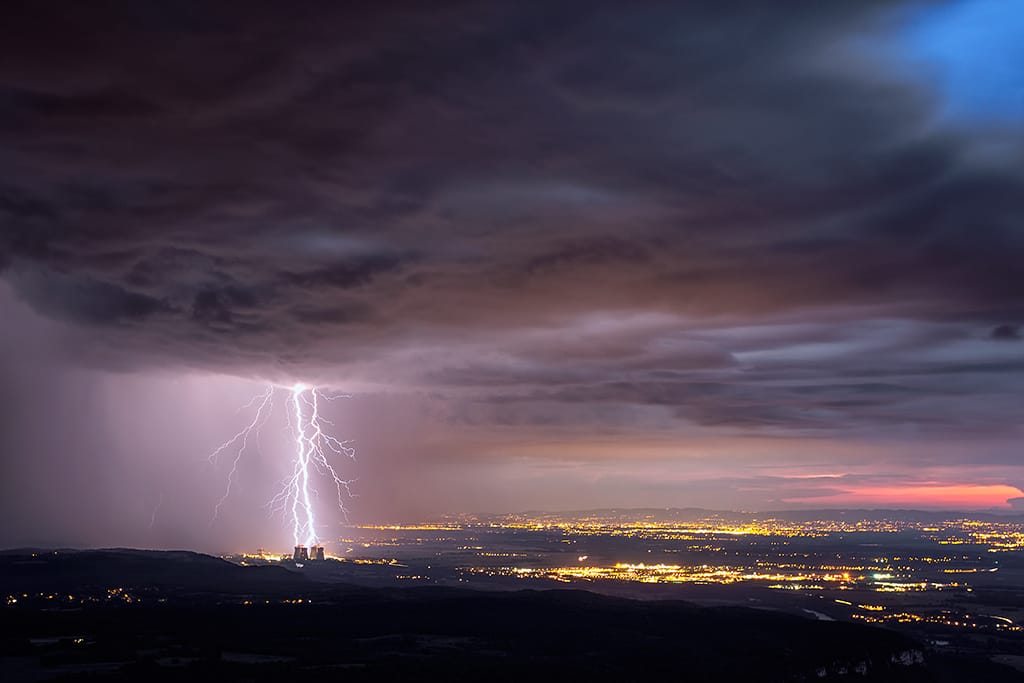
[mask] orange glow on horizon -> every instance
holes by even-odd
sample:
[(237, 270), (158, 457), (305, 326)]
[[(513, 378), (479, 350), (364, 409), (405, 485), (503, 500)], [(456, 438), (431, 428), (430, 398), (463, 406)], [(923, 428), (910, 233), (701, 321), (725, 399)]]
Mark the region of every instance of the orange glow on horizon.
[(1014, 486), (1001, 484), (991, 485), (961, 484), (914, 484), (902, 486), (856, 487), (831, 495), (788, 498), (783, 501), (787, 503), (840, 505), (848, 506), (871, 505), (898, 506), (912, 506), (936, 508), (969, 508), (973, 509), (996, 508), (1010, 508), (1009, 499), (1024, 497), (1024, 491)]

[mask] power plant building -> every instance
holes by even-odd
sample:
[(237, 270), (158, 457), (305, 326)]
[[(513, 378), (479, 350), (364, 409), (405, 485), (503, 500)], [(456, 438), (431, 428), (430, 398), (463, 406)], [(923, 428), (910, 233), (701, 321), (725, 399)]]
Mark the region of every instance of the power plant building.
[(293, 555), (293, 561), (297, 563), (312, 561), (325, 561), (325, 551), (322, 545), (317, 544), (307, 548), (305, 545), (295, 545)]

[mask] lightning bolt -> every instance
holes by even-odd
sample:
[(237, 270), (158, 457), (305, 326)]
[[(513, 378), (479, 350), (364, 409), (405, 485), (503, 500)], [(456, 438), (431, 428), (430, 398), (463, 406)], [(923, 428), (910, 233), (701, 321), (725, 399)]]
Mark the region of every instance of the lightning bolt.
[(158, 500), (152, 511), (151, 515), (151, 519), (149, 525), (149, 529), (153, 529), (155, 525), (158, 512), (163, 503), (164, 495), (162, 491), (159, 494)]
[(287, 389), (289, 394), (284, 413), (286, 428), (291, 434), (291, 442), (294, 452), (292, 472), (282, 482), (282, 488), (266, 505), (271, 515), (278, 513), (290, 515), (295, 545), (303, 544), (310, 546), (318, 544), (317, 527), (314, 502), (320, 495), (314, 485), (314, 474), (328, 480), (335, 489), (337, 507), (347, 521), (346, 499), (354, 497), (350, 487), (354, 480), (343, 479), (330, 461), (338, 455), (354, 461), (356, 453), (350, 442), (333, 436), (325, 426), (333, 427), (333, 423), (320, 413), (321, 401), (332, 401), (349, 395), (327, 393), (320, 389), (302, 384), (297, 384), (286, 388), (269, 385), (264, 392), (257, 395), (239, 410), (257, 408), (251, 421), (230, 439), (219, 446), (209, 456), (210, 462), (215, 463), (219, 455), (226, 451), (235, 453), (225, 492), (215, 507), (214, 520), (230, 494), (232, 483), (237, 475), (238, 464), (252, 440), (259, 449), (260, 431), (270, 418), (277, 389)]
[(258, 407), (253, 420), (230, 439), (222, 444), (209, 455), (208, 459), (212, 464), (216, 464), (218, 456), (223, 452), (237, 445), (231, 469), (228, 475), (225, 492), (215, 505), (213, 518), (211, 524), (217, 519), (222, 506), (229, 496), (232, 486), (237, 474), (238, 465), (249, 444), (249, 438), (255, 433), (258, 447), (258, 433), (264, 422), (268, 419), (272, 409), (272, 400), (275, 388), (271, 385), (266, 388), (264, 393), (256, 395), (244, 406), (238, 410), (240, 411), (250, 407), (258, 402)]

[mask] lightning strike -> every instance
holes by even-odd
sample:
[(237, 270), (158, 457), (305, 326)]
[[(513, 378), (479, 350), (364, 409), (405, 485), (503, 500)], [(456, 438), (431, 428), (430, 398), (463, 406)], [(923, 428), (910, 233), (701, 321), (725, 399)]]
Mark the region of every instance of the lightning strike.
[(272, 409), (272, 401), (274, 390), (274, 386), (268, 386), (265, 392), (256, 396), (239, 410), (245, 409), (258, 402), (258, 407), (252, 421), (235, 435), (212, 452), (208, 457), (211, 464), (215, 464), (219, 455), (236, 444), (240, 444), (235, 452), (224, 493), (215, 506), (213, 518), (211, 524), (216, 520), (223, 504), (230, 495), (232, 485), (236, 476), (238, 465), (249, 444), (249, 438), (255, 433), (258, 447), (258, 433), (260, 428), (269, 416)]
[(156, 523), (157, 514), (163, 503), (164, 499), (164, 495), (162, 491), (159, 494), (157, 502), (154, 507), (151, 513), (151, 518), (148, 529), (153, 529)]
[[(347, 521), (348, 515), (344, 500), (353, 497), (350, 487), (353, 480), (342, 479), (331, 460), (337, 456), (355, 460), (355, 451), (349, 442), (333, 436), (327, 428), (334, 424), (320, 413), (321, 401), (331, 401), (349, 396), (342, 394), (329, 394), (316, 387), (297, 384), (286, 388), (289, 393), (284, 412), (286, 426), (294, 452), (292, 472), (282, 482), (282, 488), (266, 505), (271, 515), (278, 513), (290, 515), (295, 545), (315, 546), (319, 544), (314, 501), (320, 497), (314, 483), (314, 474), (325, 479), (334, 487), (337, 506)], [(268, 385), (265, 391), (253, 397), (241, 410), (257, 407), (252, 420), (230, 439), (222, 444), (209, 455), (210, 463), (216, 463), (218, 456), (225, 452), (233, 452), (234, 456), (225, 491), (215, 507), (214, 520), (230, 494), (232, 484), (237, 475), (238, 464), (252, 441), (259, 450), (260, 431), (270, 418), (278, 386)]]

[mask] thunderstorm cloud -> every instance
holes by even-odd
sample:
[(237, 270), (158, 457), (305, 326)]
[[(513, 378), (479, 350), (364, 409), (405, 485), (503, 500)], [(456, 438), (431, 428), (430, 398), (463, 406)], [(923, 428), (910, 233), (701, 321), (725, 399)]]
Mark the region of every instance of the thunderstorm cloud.
[(6, 3), (0, 30), (0, 264), (8, 313), (21, 305), (56, 322), (60, 353), (78, 365), (128, 371), (185, 367), (248, 377), (311, 379), (382, 392), (418, 392), (436, 399), (433, 420), (452, 429), (532, 430), (554, 434), (755, 433), (779, 439), (832, 434), (927, 438), (1018, 433), (1024, 386), (1024, 165), (1024, 110), (1013, 96), (973, 98), (939, 76), (972, 68), (935, 49), (949, 3), (899, 1), (663, 3), (582, 2), (300, 3), (242, 2), (15, 2)]

